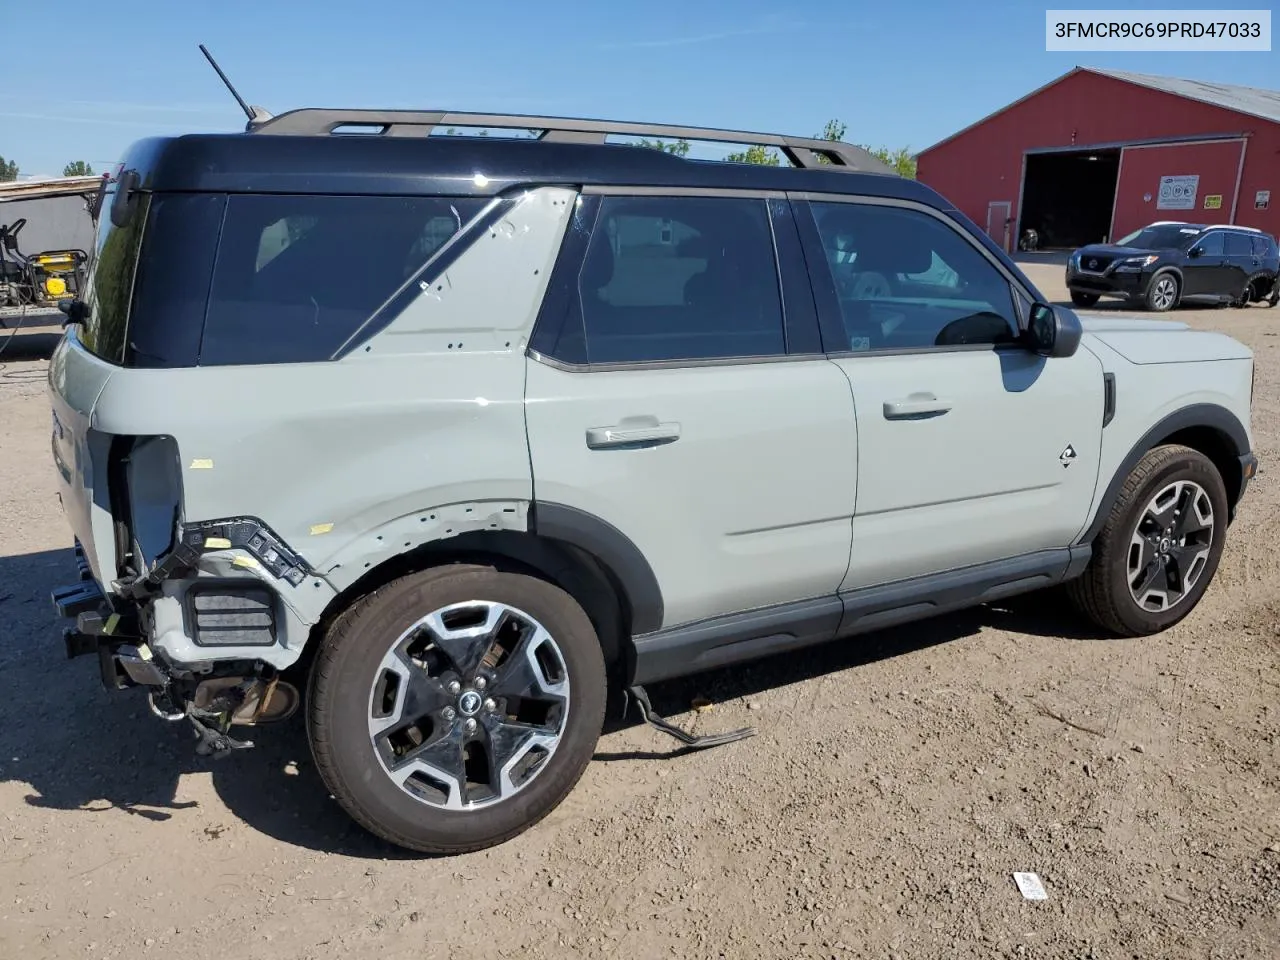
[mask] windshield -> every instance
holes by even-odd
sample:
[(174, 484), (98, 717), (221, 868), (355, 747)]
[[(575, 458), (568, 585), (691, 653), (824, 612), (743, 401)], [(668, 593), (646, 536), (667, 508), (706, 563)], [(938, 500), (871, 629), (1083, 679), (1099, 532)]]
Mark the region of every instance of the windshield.
[(1202, 231), (1200, 227), (1188, 224), (1159, 224), (1145, 227), (1126, 236), (1117, 241), (1117, 245), (1152, 250), (1176, 248), (1187, 249)]

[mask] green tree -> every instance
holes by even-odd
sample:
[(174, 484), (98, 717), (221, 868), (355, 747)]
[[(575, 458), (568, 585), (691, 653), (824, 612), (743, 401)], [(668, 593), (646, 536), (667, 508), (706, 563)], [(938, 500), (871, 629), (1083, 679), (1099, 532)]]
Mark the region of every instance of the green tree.
[(914, 156), (907, 147), (892, 149), (883, 146), (874, 148), (863, 145), (871, 154), (892, 168), (900, 175), (906, 178), (916, 179), (917, 163)]
[(681, 157), (686, 157), (690, 149), (689, 141), (682, 139), (672, 142), (668, 142), (658, 139), (640, 138), (636, 145), (656, 149)]
[(18, 167), (15, 161), (7, 161), (0, 155), (0, 182), (13, 181), (17, 179), (18, 171)]
[[(884, 146), (876, 147), (863, 144), (861, 147), (892, 168), (900, 175), (915, 180), (917, 168), (916, 160), (908, 147), (893, 149)], [(836, 118), (827, 122), (822, 132), (816, 138), (832, 141), (842, 141), (847, 131), (847, 125)]]
[(86, 162), (81, 159), (65, 165), (63, 172), (63, 176), (68, 177), (92, 176), (94, 172), (91, 166)]
[(842, 141), (847, 131), (847, 125), (838, 119), (831, 119), (826, 124), (822, 133), (817, 136), (817, 139), (824, 139), (830, 141)]
[(781, 161), (777, 153), (771, 148), (760, 145), (750, 145), (745, 151), (732, 153), (727, 156), (726, 160), (733, 162), (756, 164), (760, 165), (779, 166)]

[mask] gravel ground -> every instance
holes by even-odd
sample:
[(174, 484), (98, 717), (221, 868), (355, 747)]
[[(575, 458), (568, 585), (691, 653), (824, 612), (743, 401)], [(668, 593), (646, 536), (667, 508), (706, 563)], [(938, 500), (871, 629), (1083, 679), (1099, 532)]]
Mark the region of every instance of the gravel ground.
[[(659, 957), (1072, 957), (1272, 957), (1280, 955), (1280, 778), (1276, 773), (1280, 677), (1280, 487), (1272, 466), (1280, 461), (1280, 308), (1178, 312), (1178, 318), (1238, 336), (1259, 355), (1254, 421), (1262, 472), (1249, 490), (1213, 586), (1195, 613), (1164, 636), (1105, 642), (1053, 597), (1040, 596), (654, 688), (655, 706), (700, 730), (756, 725), (757, 738), (695, 755), (672, 754), (673, 742), (640, 725), (610, 729), (576, 792), (539, 827), (501, 848), (452, 859), (411, 858), (362, 834), (325, 794), (313, 769), (299, 721), (258, 732), (259, 748), (216, 762), (195, 757), (189, 730), (153, 719), (138, 696), (101, 691), (92, 661), (65, 662), (47, 602), (49, 587), (73, 578), (69, 536), (54, 491), (42, 373), (57, 331), (19, 333), (0, 360), (0, 957), (332, 958)], [(1025, 902), (1011, 881), (1014, 870), (1039, 873), (1049, 900)], [(1057, 267), (1029, 267), (1048, 293), (1062, 296)], [(703, 714), (689, 710), (696, 695), (713, 701)]]

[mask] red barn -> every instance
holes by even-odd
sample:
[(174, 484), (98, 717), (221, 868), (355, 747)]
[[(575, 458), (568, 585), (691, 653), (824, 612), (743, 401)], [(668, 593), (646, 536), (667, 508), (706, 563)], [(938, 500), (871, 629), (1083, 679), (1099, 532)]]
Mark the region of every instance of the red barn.
[(1041, 247), (1066, 248), (1118, 238), (1152, 221), (1173, 220), (1253, 226), (1280, 235), (1280, 92), (1084, 67), (1079, 67), (918, 154), (918, 178), (940, 192), (1009, 251), (1026, 228), (1037, 230)]

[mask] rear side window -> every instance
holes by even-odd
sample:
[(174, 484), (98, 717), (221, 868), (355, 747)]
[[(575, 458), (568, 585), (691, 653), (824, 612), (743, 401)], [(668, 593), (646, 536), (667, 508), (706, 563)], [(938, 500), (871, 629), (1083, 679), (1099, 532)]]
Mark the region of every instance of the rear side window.
[(1251, 240), (1252, 255), (1256, 257), (1266, 257), (1271, 255), (1275, 252), (1275, 247), (1272, 241), (1266, 236), (1253, 236)]
[(605, 197), (578, 279), (586, 357), (590, 364), (765, 357), (787, 353), (776, 260), (768, 210), (763, 200), (697, 197)]
[(1231, 232), (1226, 234), (1225, 243), (1225, 252), (1227, 256), (1240, 257), (1247, 257), (1252, 255), (1251, 238), (1242, 234)]
[(200, 352), (200, 365), (257, 364), (327, 360), (385, 302), (413, 278), (436, 251), (479, 211), (484, 201), (476, 199), (320, 196), (235, 195), (228, 198), (211, 286)]
[(124, 227), (116, 227), (108, 214), (114, 194), (114, 190), (104, 197), (95, 240), (96, 247), (88, 280), (85, 298), (87, 316), (78, 337), (89, 351), (112, 363), (120, 363), (124, 361), (129, 312), (141, 241), (148, 216), (148, 195), (141, 195), (139, 205)]

